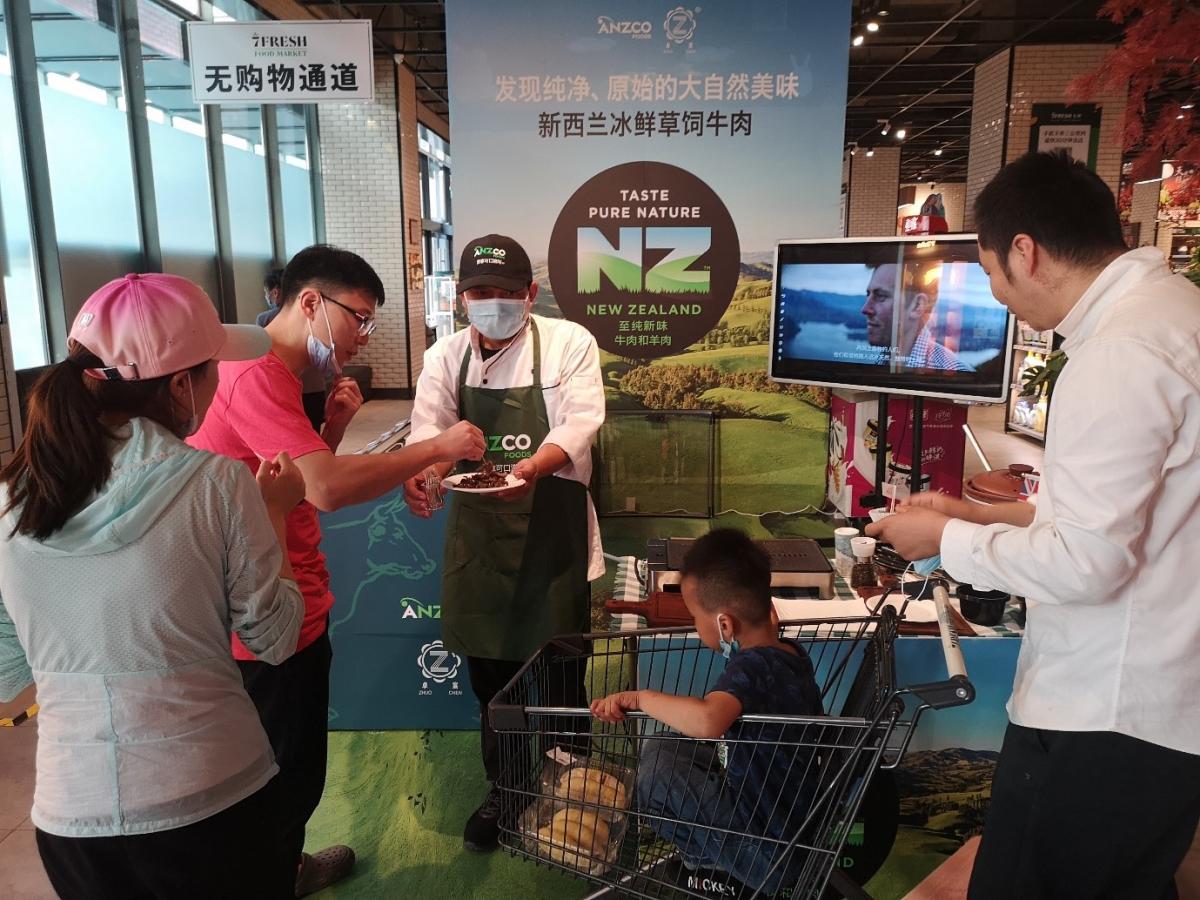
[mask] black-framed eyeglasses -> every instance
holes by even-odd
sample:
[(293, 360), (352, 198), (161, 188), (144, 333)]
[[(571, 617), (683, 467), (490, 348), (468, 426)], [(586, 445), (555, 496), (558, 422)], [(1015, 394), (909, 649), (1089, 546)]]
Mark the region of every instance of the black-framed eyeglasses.
[(358, 323), (358, 332), (360, 336), (369, 336), (376, 330), (378, 323), (375, 316), (367, 316), (360, 312), (324, 294), (319, 292), (322, 299), (331, 303), (350, 313), (355, 318)]

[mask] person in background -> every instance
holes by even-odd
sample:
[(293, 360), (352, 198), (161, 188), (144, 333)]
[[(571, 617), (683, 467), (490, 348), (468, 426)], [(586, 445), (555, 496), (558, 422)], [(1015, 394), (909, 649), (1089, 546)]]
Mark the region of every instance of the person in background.
[[(824, 712), (812, 662), (800, 642), (781, 638), (770, 590), (771, 573), (769, 556), (741, 530), (715, 529), (696, 540), (685, 556), (681, 573), (681, 594), (703, 644), (728, 659), (722, 674), (704, 697), (680, 696), (650, 690), (622, 691), (591, 703), (592, 715), (608, 724), (622, 722), (627, 711), (640, 711), (693, 740), (686, 742), (660, 735), (643, 738), (637, 769), (638, 810), (656, 835), (679, 846), (685, 865), (694, 868), (713, 866), (768, 896), (788, 885), (789, 872), (806, 861), (803, 850), (771, 873), (781, 841), (789, 841), (809, 811), (816, 775), (811, 745), (816, 741), (803, 724), (737, 724), (741, 715), (821, 716)], [(723, 769), (711, 740), (725, 737), (729, 756)]]
[(284, 518), (304, 495), (303, 476), (285, 454), (272, 455), (255, 478), (232, 461), (189, 448), (182, 440), (203, 421), (217, 386), (217, 360), (248, 360), (265, 354), (270, 342), (259, 327), (220, 325), (212, 302), (199, 287), (176, 275), (144, 274), (113, 280), (86, 300), (71, 329), (69, 358), (47, 370), (31, 391), (25, 437), (0, 476), (0, 698), (6, 701), (35, 681), (40, 705), (36, 787), (31, 817), (41, 858), (52, 886), (64, 900), (286, 898), (294, 891), (295, 863), (274, 827), (283, 801), (271, 746), (228, 651), (231, 631), (266, 664), (279, 664), (294, 652), (302, 620), (302, 602), (284, 546)]
[[(442, 622), (445, 647), (466, 657), (471, 686), (481, 705), (481, 752), (490, 790), (464, 828), (464, 847), (483, 853), (497, 848), (501, 794), (495, 785), (500, 773), (499, 740), (487, 717), (487, 705), (540, 645), (555, 635), (590, 631), (590, 582), (605, 572), (597, 519), (587, 488), (592, 468), (591, 447), (606, 414), (597, 345), (591, 334), (574, 322), (531, 315), (538, 288), (527, 253), (513, 238), (493, 234), (465, 243), (457, 288), (472, 326), (438, 341), (427, 353), (417, 388), (411, 422), (413, 439), (429, 439), (468, 422), (490, 437), (485, 459), (524, 483), (499, 494), (476, 495), (454, 494), (450, 506), (443, 579)], [(586, 705), (583, 664), (555, 686), (557, 705)], [(431, 515), (423, 473), (405, 483), (405, 496), (411, 511), (422, 518)], [(449, 462), (433, 468), (443, 478), (451, 468)]]
[(317, 513), (377, 499), (431, 464), (481, 458), (484, 437), (466, 422), (426, 441), (414, 440), (397, 452), (377, 455), (334, 455), (351, 420), (363, 402), (353, 379), (335, 380), (326, 407), (326, 422), (318, 435), (305, 415), (301, 398), (301, 374), (310, 369), (331, 380), (339, 378), (343, 366), (368, 343), (384, 293), (380, 279), (368, 263), (353, 252), (318, 244), (298, 253), (283, 272), (280, 313), (266, 329), (271, 339), (271, 351), (259, 359), (222, 364), (215, 401), (203, 426), (190, 441), (192, 445), (239, 460), (253, 472), (280, 452), (288, 453), (305, 476), (305, 500), (287, 518), (287, 547), (305, 603), (304, 622), (295, 656), (277, 668), (258, 658), (253, 649), (235, 638), (233, 648), (246, 688), (258, 709), (279, 762), (281, 787), (288, 804), (282, 828), (294, 862), (299, 864), (295, 887), (297, 897), (313, 893), (349, 874), (356, 860), (350, 847), (338, 845), (313, 854), (303, 853), (306, 823), (321, 800), (326, 777), (329, 682), (332, 652), (326, 626), (333, 602)]
[(256, 325), (264, 328), (271, 322), (278, 313), (280, 308), (280, 293), (283, 269), (276, 268), (269, 271), (263, 282), (264, 299), (268, 308), (256, 316)]
[(1059, 331), (1068, 360), (1056, 383), (1037, 504), (977, 505), (925, 493), (868, 530), (911, 560), (940, 554), (945, 571), (958, 580), (1028, 598), (1028, 617), (1008, 710), (1010, 721), (993, 781), (990, 806), (968, 893), (973, 900), (1176, 896), (1173, 879), (1200, 821), (1200, 653), (1200, 614), (1194, 566), (1200, 517), (1200, 289), (1171, 272), (1157, 248), (1126, 249), (1114, 197), (1100, 176), (1062, 152), (1029, 154), (1003, 168), (974, 202), (981, 260), (996, 298), (1035, 329)]

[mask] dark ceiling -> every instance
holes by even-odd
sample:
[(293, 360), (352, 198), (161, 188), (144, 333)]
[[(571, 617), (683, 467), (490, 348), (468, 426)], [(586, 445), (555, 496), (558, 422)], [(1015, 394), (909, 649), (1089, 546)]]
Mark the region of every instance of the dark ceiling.
[[(1119, 31), (1110, 21), (1096, 17), (1102, 0), (853, 0), (855, 23), (848, 41), (872, 18), (880, 24), (877, 32), (865, 33), (862, 45), (850, 48), (845, 141), (849, 145), (867, 146), (896, 143), (896, 129), (904, 128), (901, 180), (912, 181), (919, 175), (943, 181), (965, 180), (970, 127), (974, 66), (1015, 44), (1108, 43), (1118, 38)], [(447, 67), (443, 0), (412, 0), (339, 3), (335, 0), (300, 0), (308, 7), (334, 7), (321, 13), (373, 19), (381, 49), (405, 53), (405, 61), (417, 78), (420, 99), (435, 111), (448, 117)], [(889, 135), (881, 134), (881, 120), (892, 123)]]

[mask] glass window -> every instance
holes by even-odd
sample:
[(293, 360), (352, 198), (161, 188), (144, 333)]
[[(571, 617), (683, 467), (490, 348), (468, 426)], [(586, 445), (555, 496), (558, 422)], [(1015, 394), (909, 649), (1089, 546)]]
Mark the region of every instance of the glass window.
[(201, 110), (192, 102), (189, 67), (184, 54), (182, 18), (154, 3), (139, 0), (139, 23), (142, 47), (147, 114), (159, 235), (164, 271), (189, 278), (201, 286), (215, 300), (218, 296), (218, 277), (205, 130)]
[(141, 258), (127, 120), (124, 105), (115, 23), (119, 19), (113, 0), (63, 0), (32, 0), (33, 26), (47, 158), (61, 266), (66, 321), (70, 323), (87, 296), (103, 283), (138, 268)]
[(273, 252), (270, 229), (267, 177), (263, 144), (261, 107), (257, 106), (240, 108), (224, 106), (221, 112), (223, 132), (222, 136), (229, 203), (230, 231), (238, 322), (253, 323), (259, 313), (266, 309), (262, 281), (273, 266)]
[(7, 50), (6, 30), (0, 22), (0, 268), (9, 317), (10, 334), (14, 367), (20, 369), (44, 365), (49, 362), (45, 336), (44, 314), (36, 273), (14, 102), (12, 77)]
[(305, 107), (300, 105), (279, 105), (276, 114), (280, 177), (284, 218), (284, 235), (287, 258), (315, 242), (314, 231), (310, 157), (307, 138)]

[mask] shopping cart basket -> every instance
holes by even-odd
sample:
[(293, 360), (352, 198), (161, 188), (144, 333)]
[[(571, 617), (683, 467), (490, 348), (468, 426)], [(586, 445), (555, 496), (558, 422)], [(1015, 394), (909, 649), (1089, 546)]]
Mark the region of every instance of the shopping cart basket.
[[(586, 702), (620, 690), (648, 689), (701, 696), (715, 683), (725, 661), (704, 647), (688, 627), (559, 637), (546, 644), (493, 700), (487, 713), (500, 738), (501, 844), (514, 854), (567, 871), (603, 887), (592, 895), (658, 898), (733, 896), (810, 898), (829, 890), (851, 898), (867, 897), (836, 865), (874, 773), (898, 765), (924, 711), (967, 704), (975, 698), (950, 614), (945, 583), (932, 583), (949, 678), (942, 682), (896, 687), (893, 647), (903, 612), (881, 603), (863, 617), (781, 622), (781, 635), (801, 642), (812, 660), (826, 715), (817, 717), (762, 715), (741, 717), (723, 742), (730, 757), (742, 743), (770, 748), (774, 795), (748, 801), (719, 794), (738, 790), (732, 780), (727, 784), (713, 743), (685, 737), (636, 711), (616, 726), (592, 719)], [(665, 815), (652, 802), (639, 809), (638, 785), (653, 786), (657, 772), (684, 760), (709, 772), (708, 791), (698, 798), (709, 818), (701, 828), (694, 817)], [(735, 861), (723, 871), (692, 870), (678, 845), (720, 847)], [(734, 809), (729, 821), (712, 821), (711, 809)]]

